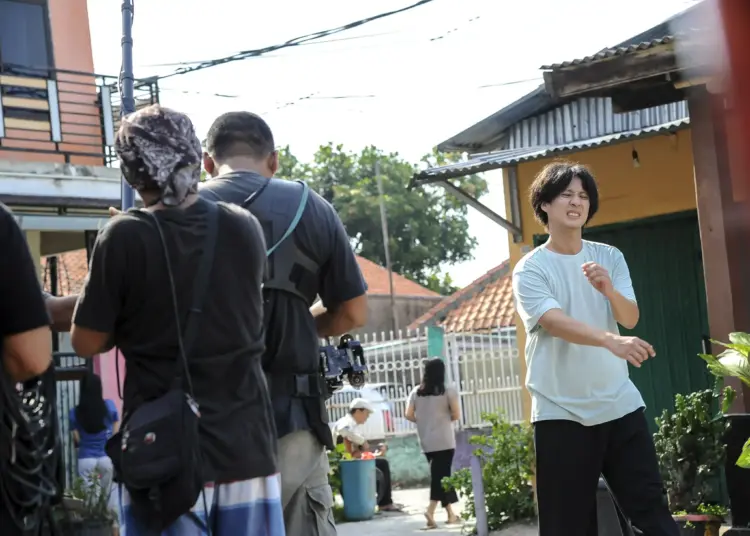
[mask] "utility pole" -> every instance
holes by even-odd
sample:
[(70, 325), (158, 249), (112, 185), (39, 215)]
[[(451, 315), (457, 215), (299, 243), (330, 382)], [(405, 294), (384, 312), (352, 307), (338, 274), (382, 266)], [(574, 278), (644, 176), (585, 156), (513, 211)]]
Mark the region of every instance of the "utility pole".
[[(122, 64), (120, 76), (121, 118), (131, 113), (135, 112), (133, 60), (133, 43), (132, 30), (134, 14), (134, 7), (133, 0), (123, 0), (121, 7), (122, 15), (122, 37), (121, 41), (122, 55)], [(121, 201), (121, 208), (124, 212), (134, 206), (134, 191), (122, 176)]]
[(398, 319), (398, 315), (395, 301), (393, 275), (392, 266), (390, 257), (389, 236), (386, 211), (384, 199), (384, 193), (379, 161), (378, 159), (375, 164), (375, 171), (379, 194), (380, 213), (386, 265), (389, 277), (389, 287), (392, 325), (394, 333), (397, 333), (399, 324)]

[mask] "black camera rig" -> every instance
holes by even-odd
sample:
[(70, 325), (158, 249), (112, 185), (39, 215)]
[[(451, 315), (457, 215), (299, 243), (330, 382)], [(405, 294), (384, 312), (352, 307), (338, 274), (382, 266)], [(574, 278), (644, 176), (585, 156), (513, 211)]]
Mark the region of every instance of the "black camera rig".
[(328, 345), (320, 347), (319, 351), (321, 372), (326, 382), (328, 398), (343, 387), (344, 376), (352, 387), (359, 388), (365, 384), (367, 371), (367, 366), (363, 349), (359, 341), (355, 340), (351, 335), (347, 334), (341, 337), (338, 346)]

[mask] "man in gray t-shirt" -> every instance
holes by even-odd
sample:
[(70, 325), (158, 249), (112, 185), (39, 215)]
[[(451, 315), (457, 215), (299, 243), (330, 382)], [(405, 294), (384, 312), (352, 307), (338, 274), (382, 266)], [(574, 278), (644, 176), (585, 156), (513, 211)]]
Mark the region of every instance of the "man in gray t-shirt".
[(526, 331), (527, 387), (531, 395), (537, 465), (537, 492), (540, 536), (597, 536), (596, 495), (599, 476), (603, 475), (628, 518), (647, 536), (678, 536), (678, 529), (668, 511), (652, 439), (645, 420), (643, 399), (629, 377), (628, 363), (638, 368), (656, 355), (652, 345), (636, 337), (620, 336), (618, 324), (633, 329), (640, 316), (627, 264), (621, 252), (612, 246), (582, 240), (582, 230), (598, 209), (598, 190), (593, 176), (586, 167), (568, 162), (555, 162), (542, 169), (531, 188), (531, 202), (537, 218), (549, 231), (549, 240), (523, 257), (513, 271), (513, 287), (517, 310)]

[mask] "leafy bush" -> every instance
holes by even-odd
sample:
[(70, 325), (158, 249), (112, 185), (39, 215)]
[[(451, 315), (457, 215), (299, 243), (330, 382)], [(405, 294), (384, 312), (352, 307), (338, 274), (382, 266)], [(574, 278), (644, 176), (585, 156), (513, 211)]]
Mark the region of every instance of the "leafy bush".
[[(721, 393), (707, 389), (686, 395), (676, 394), (675, 399), (675, 411), (670, 414), (666, 409), (656, 421), (658, 429), (654, 436), (654, 441), (660, 468), (672, 512), (699, 513), (704, 506), (718, 498), (718, 479), (723, 466), (725, 449), (722, 439), (728, 425), (714, 409)], [(731, 401), (734, 392), (730, 387), (724, 390), (724, 402)]]
[[(534, 465), (533, 432), (529, 424), (515, 425), (508, 422), (499, 414), (483, 414), (482, 418), (491, 424), (491, 431), (485, 435), (475, 435), (469, 439), (470, 444), (480, 447), (473, 452), (480, 460), (482, 471), (489, 530), (498, 530), (507, 523), (531, 519), (536, 516), (532, 480)], [(466, 520), (476, 518), (471, 473), (469, 469), (461, 469), (442, 482), (447, 487), (451, 486), (467, 499), (466, 507), (461, 516)]]
[(341, 460), (346, 459), (346, 449), (344, 444), (338, 444), (333, 451), (328, 451), (328, 456), (329, 466), (330, 466), (328, 479), (334, 495), (341, 495), (341, 488), (340, 465)]
[[(713, 343), (723, 346), (727, 349), (717, 356), (706, 354), (699, 354), (706, 362), (710, 372), (719, 378), (732, 377), (740, 379), (745, 385), (750, 386), (750, 334), (739, 332), (729, 334), (730, 344), (712, 340)], [(744, 445), (742, 453), (736, 464), (740, 467), (750, 470), (750, 437)], [(724, 412), (728, 410), (729, 404), (725, 404)]]

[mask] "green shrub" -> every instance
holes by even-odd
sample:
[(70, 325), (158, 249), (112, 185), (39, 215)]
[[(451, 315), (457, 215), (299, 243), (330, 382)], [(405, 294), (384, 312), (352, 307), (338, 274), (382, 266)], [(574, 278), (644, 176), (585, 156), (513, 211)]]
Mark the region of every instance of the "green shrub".
[[(671, 413), (665, 409), (660, 417), (656, 418), (657, 431), (654, 435), (654, 442), (661, 474), (667, 493), (670, 507), (673, 512), (697, 513), (708, 504), (715, 502), (719, 497), (719, 478), (724, 462), (725, 448), (722, 440), (728, 424), (715, 411), (721, 395), (713, 390), (708, 389), (685, 395), (679, 394), (675, 395), (675, 410)], [(725, 402), (731, 400), (733, 391), (727, 387), (724, 391)]]
[(344, 459), (344, 455), (346, 451), (345, 445), (339, 443), (334, 450), (328, 451), (328, 455), (329, 467), (330, 465), (328, 480), (333, 492), (334, 497), (337, 495), (341, 495), (341, 488), (340, 465), (341, 460)]
[[(483, 414), (482, 419), (492, 424), (488, 434), (475, 435), (469, 439), (469, 443), (478, 447), (474, 452), (481, 463), (489, 530), (498, 530), (507, 523), (531, 519), (536, 516), (532, 479), (534, 464), (533, 433), (529, 424), (513, 425), (497, 414)], [(446, 487), (454, 487), (468, 501), (461, 517), (467, 520), (476, 518), (471, 473), (469, 469), (461, 469), (442, 482)]]

